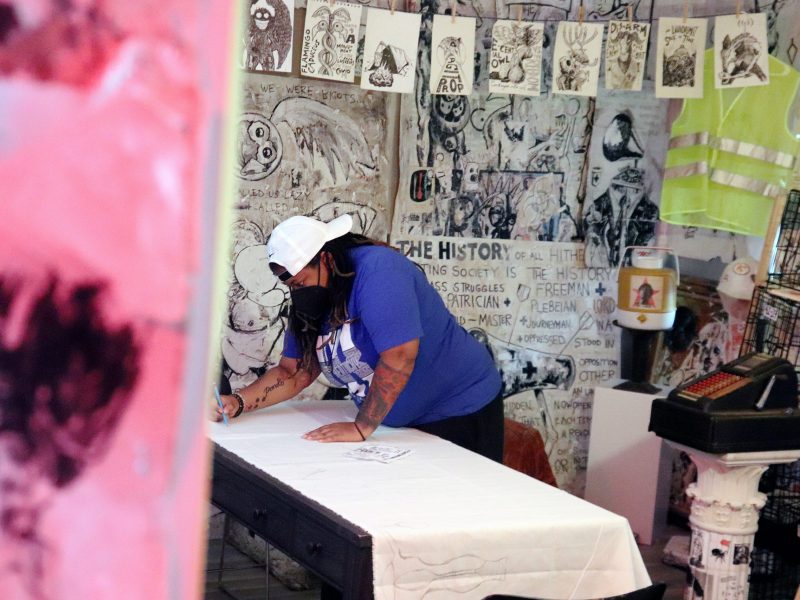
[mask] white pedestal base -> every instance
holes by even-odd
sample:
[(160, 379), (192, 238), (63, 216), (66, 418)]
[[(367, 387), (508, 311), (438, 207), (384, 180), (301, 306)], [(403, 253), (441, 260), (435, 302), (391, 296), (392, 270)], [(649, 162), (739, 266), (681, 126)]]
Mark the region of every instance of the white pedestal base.
[(760, 477), (769, 465), (793, 462), (800, 457), (800, 450), (738, 453), (715, 455), (671, 442), (675, 448), (687, 452), (699, 470), (697, 482), (689, 486), (687, 493), (692, 499), (690, 518), (692, 532), (689, 559), (693, 582), (686, 588), (684, 600), (747, 600), (749, 589), (750, 558), (758, 525), (758, 515), (766, 500), (766, 496), (758, 491)]

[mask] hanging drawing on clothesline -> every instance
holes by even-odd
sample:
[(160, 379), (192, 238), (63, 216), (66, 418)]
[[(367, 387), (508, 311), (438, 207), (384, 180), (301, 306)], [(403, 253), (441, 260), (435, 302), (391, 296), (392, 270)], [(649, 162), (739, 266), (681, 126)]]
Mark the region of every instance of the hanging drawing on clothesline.
[(605, 89), (641, 90), (645, 70), (650, 28), (650, 24), (631, 21), (611, 21), (606, 42), (605, 63)]
[(701, 98), (703, 93), (704, 52), (706, 40), (707, 19), (660, 18), (659, 23), (656, 56), (656, 96), (660, 98)]
[(766, 16), (762, 13), (742, 13), (738, 15), (719, 16), (715, 19), (714, 40), (714, 75), (716, 88), (734, 88), (767, 85), (769, 81), (769, 70)]
[(361, 88), (390, 92), (411, 93), (414, 89), (415, 67), (421, 15), (416, 13), (394, 12), (368, 8), (365, 34), (361, 80)]
[(647, 81), (644, 94), (631, 95), (623, 91), (610, 91), (597, 98), (589, 157), (589, 178), (587, 194), (592, 200), (584, 205), (583, 218), (587, 267), (617, 266), (625, 246), (644, 246), (653, 242), (658, 221), (662, 172), (668, 140), (662, 124), (666, 121), (667, 103), (652, 96), (652, 83)]
[(302, 75), (306, 76), (353, 83), (355, 76), (355, 67), (362, 6), (339, 1), (333, 2), (326, 0), (308, 0), (302, 45), (300, 69)]
[(430, 94), (461, 95), (467, 96), (472, 93), (474, 72), (475, 19), (470, 17), (453, 17), (446, 15), (434, 15), (433, 20), (430, 74)]
[(599, 65), (601, 56), (604, 25), (586, 23), (562, 21), (559, 25), (557, 32), (553, 58), (553, 93), (586, 96), (596, 96), (600, 68)]
[(294, 14), (294, 0), (249, 0), (244, 44), (243, 67), (248, 70), (290, 72), (292, 67), (292, 45)]
[(489, 66), (489, 91), (493, 93), (537, 96), (541, 93), (542, 75), (541, 71), (544, 34), (544, 24), (505, 20), (497, 20), (492, 29), (492, 39)]

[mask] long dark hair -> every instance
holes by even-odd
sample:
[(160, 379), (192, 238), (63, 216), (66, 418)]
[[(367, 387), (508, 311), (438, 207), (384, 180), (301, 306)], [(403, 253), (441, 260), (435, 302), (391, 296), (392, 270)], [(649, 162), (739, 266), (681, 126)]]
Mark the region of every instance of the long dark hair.
[[(352, 320), (348, 314), (347, 307), (355, 276), (355, 271), (350, 255), (350, 249), (365, 246), (382, 246), (394, 249), (384, 242), (353, 233), (349, 233), (326, 243), (308, 264), (312, 266), (318, 265), (324, 252), (330, 253), (331, 263), (326, 263), (330, 270), (329, 288), (332, 294), (333, 305), (328, 322), (331, 331)], [(302, 354), (298, 364), (299, 369), (309, 371), (316, 360), (317, 340), (323, 324), (307, 320), (295, 312), (293, 305), (289, 308), (288, 330), (295, 336)]]

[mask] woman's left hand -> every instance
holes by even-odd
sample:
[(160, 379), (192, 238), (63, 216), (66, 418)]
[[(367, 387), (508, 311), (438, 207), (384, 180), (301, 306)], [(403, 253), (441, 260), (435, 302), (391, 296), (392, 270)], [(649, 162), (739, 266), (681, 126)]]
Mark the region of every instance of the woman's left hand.
[(303, 435), (304, 439), (323, 442), (360, 442), (364, 441), (354, 422), (338, 422), (325, 425), (309, 432)]

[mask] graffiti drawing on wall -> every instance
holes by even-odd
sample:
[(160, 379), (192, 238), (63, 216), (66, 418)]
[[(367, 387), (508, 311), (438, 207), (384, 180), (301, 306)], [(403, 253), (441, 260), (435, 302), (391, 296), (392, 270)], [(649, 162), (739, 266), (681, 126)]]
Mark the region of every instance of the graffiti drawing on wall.
[(563, 21), (559, 23), (554, 50), (553, 65), (553, 92), (557, 94), (566, 94), (586, 96), (596, 96), (604, 25), (600, 24), (578, 23)]
[(493, 93), (524, 94), (522, 95), (538, 96), (541, 91), (541, 73), (544, 27), (543, 23), (521, 23), (514, 21), (497, 20), (492, 29), (492, 42), (489, 69), (489, 91)]
[(292, 64), (292, 45), (294, 14), (294, 0), (250, 0), (244, 43), (243, 67), (248, 70), (259, 71), (273, 71), (290, 72)]
[(645, 93), (633, 95), (620, 91), (607, 91), (597, 102), (590, 154), (590, 172), (588, 188), (593, 199), (584, 209), (583, 218), (587, 266), (617, 266), (624, 247), (632, 245), (648, 245), (654, 240), (659, 211), (662, 165), (666, 155), (667, 135), (662, 125), (666, 117), (667, 103), (653, 97), (649, 81)]
[(610, 21), (606, 44), (605, 65), (605, 85), (607, 89), (641, 90), (644, 75), (650, 28), (650, 24), (630, 21)]
[(586, 19), (593, 21), (604, 21), (614, 19), (623, 19), (628, 17), (630, 7), (632, 19), (644, 19), (650, 16), (652, 0), (598, 0), (594, 2), (581, 2), (581, 0), (497, 0), (497, 13), (500, 18), (515, 18), (519, 15), (523, 19), (529, 21), (550, 21), (577, 20), (579, 16), (579, 5), (584, 4), (586, 11)]
[(799, 56), (800, 52), (800, 3), (783, 0), (769, 0), (760, 4), (761, 11), (766, 14), (767, 20), (768, 51), (773, 56), (797, 69), (800, 64)]
[(358, 47), (362, 6), (339, 1), (332, 3), (327, 0), (307, 0), (306, 19), (304, 27), (300, 66), (301, 74), (306, 76), (353, 83), (355, 76), (356, 56)]
[(767, 22), (766, 15), (762, 13), (752, 14), (746, 13), (738, 16), (734, 15), (720, 16), (715, 19), (714, 38), (714, 70), (716, 87), (726, 87), (731, 88), (764, 85), (769, 83), (768, 45), (767, 38)]
[[(415, 97), (404, 97), (401, 104), (400, 180), (408, 183), (399, 185), (395, 214), (395, 231), (418, 234), (539, 238), (526, 232), (540, 229), (539, 224), (561, 210), (558, 227), (551, 227), (543, 239), (570, 240), (577, 232), (576, 220), (584, 193), (585, 159), (589, 141), (592, 101), (576, 97), (536, 97), (474, 93), (470, 96), (443, 95), (434, 97), (427, 93), (430, 59), (426, 44), (420, 43)], [(479, 75), (476, 88), (480, 90), (489, 78), (488, 63), (492, 23), (485, 21), (478, 26), (479, 40), (476, 71)], [(505, 215), (500, 215), (497, 198), (488, 188), (481, 190), (480, 183), (488, 183), (497, 190), (500, 181), (504, 181), (502, 194), (506, 196)], [(519, 222), (519, 204), (524, 201), (523, 217), (533, 219), (532, 223)], [(423, 40), (431, 21), (429, 16), (423, 20)], [(533, 214), (537, 205), (550, 213)], [(551, 197), (544, 201), (546, 191)]]
[(266, 264), (265, 245), (273, 226), (292, 214), (307, 214), (327, 221), (345, 212), (353, 216), (357, 232), (384, 239), (388, 236), (389, 197), (388, 184), (388, 158), (378, 151), (386, 137), (391, 95), (372, 94), (340, 84), (248, 74), (244, 83), (244, 105), (239, 127), (237, 175), (239, 182), (237, 220), (234, 225), (227, 313), (222, 329), (223, 375), (234, 390), (254, 381), (264, 369), (276, 363), (282, 349), (286, 293)]
[(412, 93), (414, 89), (414, 82), (417, 42), (421, 19), (421, 15), (414, 13), (391, 12), (383, 10), (368, 9), (364, 44), (361, 88), (404, 93)]
[(423, 267), (427, 276), (462, 326), (487, 347), (501, 372), (506, 416), (539, 430), (560, 487), (581, 493), (587, 452), (593, 386), (616, 376), (618, 371), (617, 345), (618, 331), (611, 322), (614, 304), (615, 285), (612, 268), (583, 268), (583, 248), (577, 244), (552, 242), (547, 243), (481, 239), (469, 240), (446, 237), (394, 236), (392, 241), (401, 251)]
[(662, 17), (659, 22), (656, 56), (656, 96), (662, 98), (702, 98), (703, 84), (704, 51), (706, 41), (707, 19), (689, 19)]

